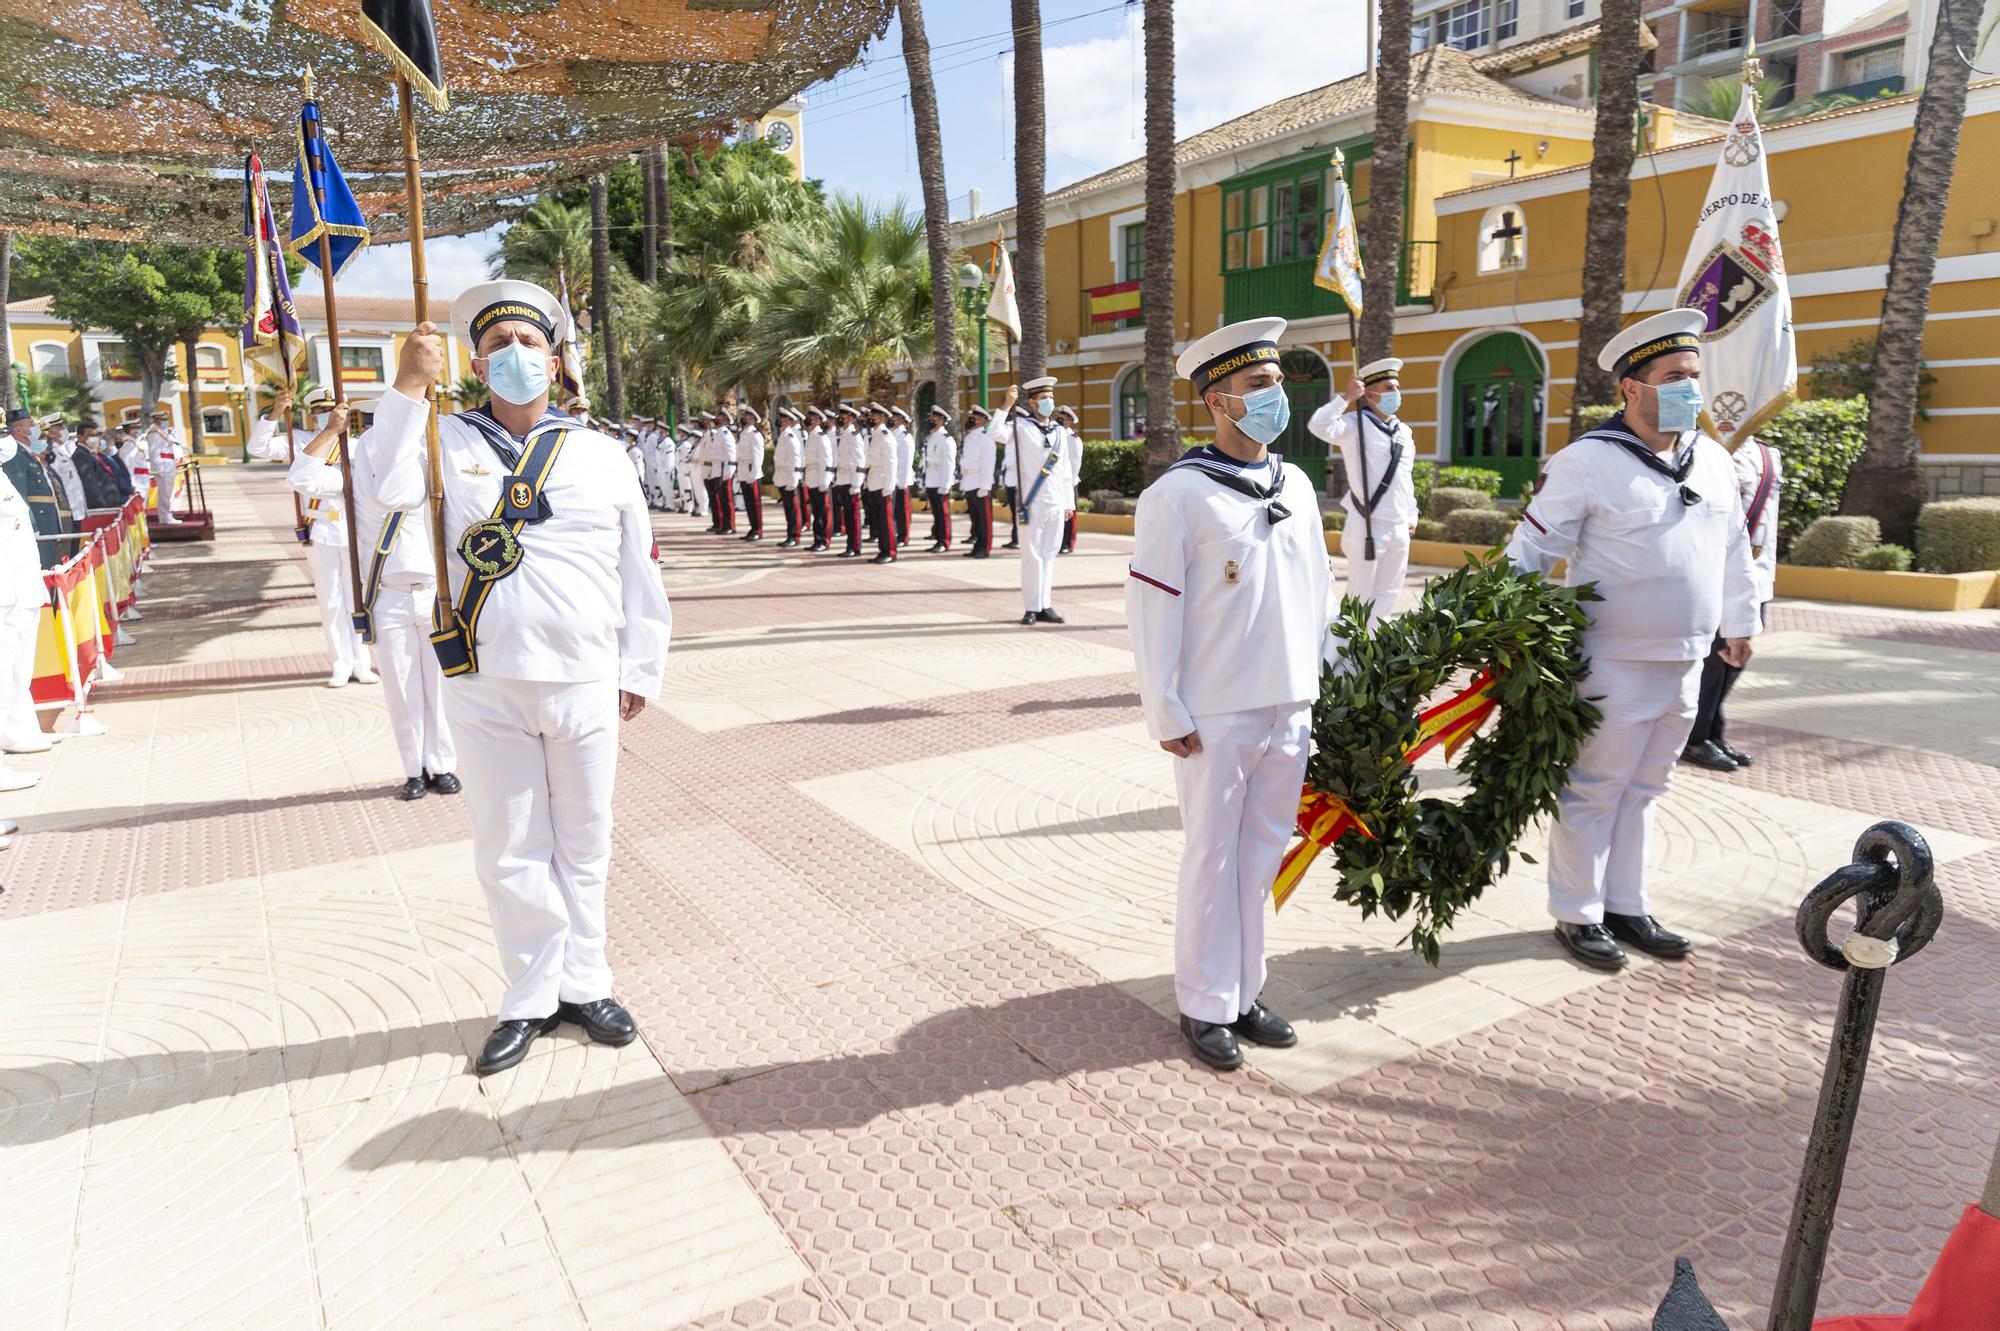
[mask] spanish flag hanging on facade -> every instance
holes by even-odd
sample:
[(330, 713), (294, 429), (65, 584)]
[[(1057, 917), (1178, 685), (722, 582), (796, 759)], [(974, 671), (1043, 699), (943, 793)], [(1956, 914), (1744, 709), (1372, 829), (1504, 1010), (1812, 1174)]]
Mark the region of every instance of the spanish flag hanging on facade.
[(328, 261), (325, 267), (328, 278), (336, 278), (369, 241), (369, 231), (358, 205), (323, 136), (319, 109), (314, 99), (311, 72), (306, 73), (293, 178), (291, 237), (287, 248), (315, 267), (321, 266), (320, 240), (327, 241)]
[(1331, 219), (1314, 272), (1313, 280), (1318, 287), (1340, 293), (1350, 312), (1358, 316), (1363, 310), (1364, 273), (1350, 195), (1344, 175), (1344, 156), (1336, 149), (1334, 160), (1334, 177)]

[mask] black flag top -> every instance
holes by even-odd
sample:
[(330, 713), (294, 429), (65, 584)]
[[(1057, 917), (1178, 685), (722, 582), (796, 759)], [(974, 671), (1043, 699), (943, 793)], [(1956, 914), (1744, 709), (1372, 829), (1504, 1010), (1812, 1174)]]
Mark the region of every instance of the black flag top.
[(430, 0), (361, 0), (363, 36), (392, 62), (398, 74), (407, 79), (437, 111), (447, 110), (448, 101)]

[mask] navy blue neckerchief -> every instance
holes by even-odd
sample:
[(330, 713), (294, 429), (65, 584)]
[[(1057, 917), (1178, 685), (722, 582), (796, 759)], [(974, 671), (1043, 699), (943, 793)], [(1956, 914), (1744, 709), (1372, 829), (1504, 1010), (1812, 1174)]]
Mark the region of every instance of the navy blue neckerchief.
[(1621, 411), (1614, 414), (1599, 426), (1583, 434), (1579, 439), (1598, 439), (1616, 444), (1641, 461), (1643, 465), (1675, 482), (1684, 505), (1691, 506), (1700, 502), (1701, 496), (1685, 484), (1695, 459), (1693, 431), (1684, 433), (1677, 442), (1674, 462), (1670, 465), (1630, 430)]
[(569, 416), (550, 408), (531, 426), (525, 438), (518, 440), (492, 414), (489, 406), (484, 405), (458, 414), (455, 418), (473, 426), (505, 465), (508, 473), (502, 488), (505, 506), (498, 516), (504, 521), (517, 521), (532, 524), (546, 520), (553, 512), (539, 484), (532, 485), (533, 501), (525, 507), (517, 509), (511, 501), (516, 482), (526, 480), (521, 474), (522, 454), (526, 439), (545, 429), (553, 427), (581, 428), (581, 423)]
[(1273, 525), (1292, 513), (1279, 498), (1285, 483), (1284, 460), (1281, 454), (1267, 453), (1273, 472), (1273, 482), (1268, 488), (1250, 480), (1242, 474), (1243, 464), (1218, 459), (1205, 449), (1194, 449), (1184, 454), (1169, 467), (1169, 471), (1185, 468), (1199, 471), (1221, 484), (1262, 503), (1267, 520)]

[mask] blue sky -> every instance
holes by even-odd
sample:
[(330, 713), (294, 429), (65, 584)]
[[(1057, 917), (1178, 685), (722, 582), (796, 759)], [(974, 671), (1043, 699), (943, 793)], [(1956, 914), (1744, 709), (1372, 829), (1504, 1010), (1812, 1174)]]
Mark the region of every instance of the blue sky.
[[(1263, 7), (1236, 0), (1180, 0), (1176, 5), (1176, 130), (1183, 138), (1274, 100), (1360, 72), (1364, 62), (1362, 0), (1287, 0)], [(1140, 5), (1098, 0), (1041, 0), (1048, 119), (1047, 184), (1054, 188), (1142, 154), (1143, 72)], [(1008, 207), (1014, 199), (1009, 12), (1002, 0), (931, 0), (926, 13), (953, 214), (964, 216), (969, 189), (979, 187), (984, 211)], [(805, 171), (836, 191), (921, 204), (898, 26), (895, 22), (843, 73), (805, 91)], [(426, 247), (435, 297), (445, 300), (484, 275), (497, 232), (432, 240)], [(407, 247), (382, 245), (363, 254), (342, 280), (343, 293), (394, 296), (409, 291)]]

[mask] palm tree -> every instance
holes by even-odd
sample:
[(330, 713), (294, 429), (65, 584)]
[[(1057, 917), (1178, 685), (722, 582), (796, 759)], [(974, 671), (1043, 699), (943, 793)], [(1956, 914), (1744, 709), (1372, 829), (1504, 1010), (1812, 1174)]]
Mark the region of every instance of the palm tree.
[[(656, 245), (655, 271), (659, 282), (663, 282), (674, 257), (673, 218), (671, 195), (672, 170), (667, 145), (656, 144), (648, 150), (648, 159), (653, 169), (653, 183), (655, 191)], [(671, 417), (677, 421), (685, 417), (686, 407), (682, 379), (677, 365), (665, 364), (660, 367), (665, 376), (665, 396)]]
[[(900, 0), (899, 10), (923, 197), (929, 272), (950, 274), (949, 208), (937, 103), (920, 0)], [(937, 406), (956, 415), (957, 368), (955, 358), (958, 314), (953, 285), (948, 279), (931, 283), (934, 340), (933, 373)]]
[(1640, 41), (1640, 0), (1603, 0), (1598, 48), (1599, 87), (1586, 215), (1586, 234), (1581, 283), (1582, 309), (1570, 419), (1571, 437), (1581, 432), (1583, 407), (1614, 401), (1616, 389), (1609, 374), (1597, 367), (1597, 354), (1620, 329), (1625, 282), (1630, 175), (1636, 151)]
[(1365, 251), (1364, 302), (1354, 350), (1356, 365), (1392, 354), (1394, 323), (1402, 260), (1411, 63), (1411, 0), (1381, 0), (1374, 133), (1363, 245)]
[(657, 190), (654, 176), (655, 160), (650, 149), (641, 154), (639, 164), (642, 213), (642, 236), (641, 240), (642, 278), (648, 286), (655, 284), (658, 276), (658, 241)]
[(490, 265), (491, 276), (530, 281), (554, 290), (560, 275), (566, 275), (573, 298), (587, 294), (591, 273), (591, 226), (588, 211), (562, 204), (553, 194), (544, 194), (501, 237), (499, 249)]
[(1144, 479), (1150, 484), (1178, 457), (1180, 424), (1175, 403), (1174, 343), (1176, 326), (1174, 268), (1176, 190), (1175, 143), (1175, 63), (1173, 9), (1170, 0), (1147, 0), (1142, 18), (1146, 79), (1145, 108), (1145, 210), (1142, 269), (1140, 274), (1147, 412), (1143, 453)]
[(486, 384), (475, 375), (468, 372), (446, 391), (456, 399), (459, 410), (469, 410), (486, 404), (489, 399), (489, 391)]
[[(1740, 76), (1702, 80), (1699, 88), (1680, 99), (1679, 109), (1714, 120), (1732, 121), (1740, 104), (1743, 80)], [(1779, 79), (1767, 77), (1757, 83), (1759, 122), (1768, 123), (1783, 117), (1773, 108), (1774, 101), (1783, 95), (1783, 85)]]
[(1016, 382), (1044, 375), (1046, 359), (1047, 317), (1045, 266), (1046, 111), (1039, 0), (1011, 0), (1014, 64), (1016, 213), (1017, 253), (1013, 264), (1022, 328)]
[(1942, 0), (1917, 110), (1886, 280), (1873, 370), (1867, 446), (1850, 471), (1841, 512), (1878, 518), (1885, 541), (1912, 546), (1918, 512), (1926, 498), (1926, 487), (1917, 467), (1914, 423), (1919, 404), (1924, 333), (1939, 241), (1956, 162), (1966, 99), (1968, 68), (1957, 43), (1970, 45), (1981, 15), (1981, 0)]
[(80, 417), (90, 413), (95, 403), (95, 397), (88, 383), (67, 375), (27, 370), (22, 366), (11, 363), (8, 367), (18, 390), (22, 408), (38, 415), (56, 411), (66, 417)]
[(613, 313), (610, 237), (607, 219), (608, 181), (602, 172), (590, 180), (590, 208), (591, 230), (590, 264), (591, 280), (590, 303), (594, 336), (605, 380), (605, 407), (611, 420), (622, 420), (624, 415), (622, 376)]

